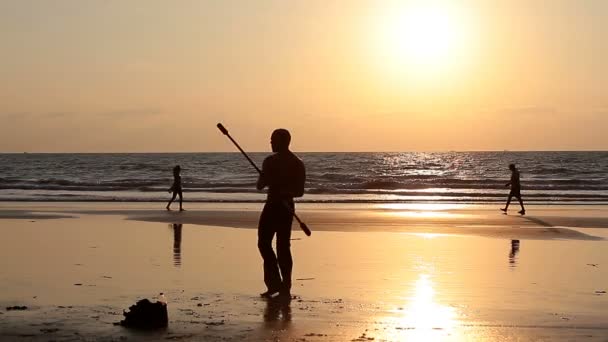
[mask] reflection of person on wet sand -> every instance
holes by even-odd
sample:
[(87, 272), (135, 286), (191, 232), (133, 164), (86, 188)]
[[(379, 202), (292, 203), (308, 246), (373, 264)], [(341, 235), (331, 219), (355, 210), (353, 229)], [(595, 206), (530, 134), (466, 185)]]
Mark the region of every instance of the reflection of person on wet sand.
[(181, 177), (180, 173), (181, 169), (179, 165), (176, 165), (173, 169), (173, 173), (174, 179), (173, 183), (171, 187), (168, 191), (169, 193), (173, 192), (172, 198), (171, 198), (166, 207), (167, 210), (171, 210), (170, 206), (175, 199), (178, 194), (179, 196), (179, 201), (180, 211), (185, 211), (182, 207), (182, 190)]
[(291, 299), (278, 296), (277, 297), (266, 299), (266, 305), (263, 312), (263, 322), (260, 330), (257, 336), (247, 340), (265, 341), (292, 340), (291, 324), (292, 320), (292, 313), (290, 305)]
[(520, 174), (518, 170), (515, 166), (515, 164), (509, 164), (509, 168), (512, 172), (510, 181), (505, 185), (506, 187), (510, 186), (510, 193), (509, 193), (505, 208), (500, 209), (505, 213), (507, 213), (508, 208), (513, 196), (516, 197), (520, 203), (521, 209), (518, 214), (524, 215), (526, 213), (523, 202), (521, 196)]
[(511, 266), (515, 266), (516, 262), (516, 257), (519, 251), (520, 247), (520, 241), (518, 240), (511, 240), (511, 249), (509, 255), (509, 263)]
[(170, 225), (173, 229), (174, 236), (173, 245), (173, 250), (174, 266), (179, 267), (181, 266), (181, 251), (182, 229), (182, 224), (172, 224)]
[(264, 321), (269, 323), (273, 322), (282, 321), (283, 323), (287, 323), (291, 321), (291, 315), (290, 298), (276, 298), (267, 301), (267, 305), (264, 312)]
[[(274, 154), (266, 158), (263, 163), (262, 171), (257, 183), (257, 189), (260, 190), (268, 186), (267, 200), (259, 220), (258, 233), (258, 247), (264, 262), (264, 281), (268, 290), (260, 295), (269, 298), (278, 293), (282, 297), (290, 297), (292, 267), (293, 263), (290, 248), (290, 241), (294, 207), (293, 197), (302, 197), (304, 192), (305, 174), (305, 168), (303, 162), (289, 150), (289, 146), (291, 138), (290, 133), (284, 129), (276, 129), (271, 136), (271, 144)], [(277, 237), (276, 247), (277, 251), (276, 256), (272, 246), (272, 241), (276, 233)]]

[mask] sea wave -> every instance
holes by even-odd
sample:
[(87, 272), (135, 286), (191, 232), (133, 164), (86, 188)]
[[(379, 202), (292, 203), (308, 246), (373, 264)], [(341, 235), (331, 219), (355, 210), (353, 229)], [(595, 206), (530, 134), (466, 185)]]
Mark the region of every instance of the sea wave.
[[(333, 200), (337, 196), (347, 196), (349, 201), (360, 200), (364, 201), (383, 200), (388, 196), (396, 200), (423, 200), (430, 198), (453, 201), (468, 200), (492, 201), (504, 198), (509, 191), (505, 187), (510, 175), (507, 165), (515, 161), (521, 170), (523, 196), (530, 200), (564, 201), (581, 200), (605, 201), (608, 194), (608, 152), (438, 152), (430, 153), (299, 153), (307, 168), (306, 196), (319, 200)], [(264, 197), (255, 190), (257, 174), (239, 153), (167, 154), (0, 154), (0, 199), (23, 198), (44, 200), (69, 197), (75, 200), (96, 200), (100, 198), (115, 200), (131, 199), (135, 201), (164, 197), (172, 182), (171, 168), (178, 164), (182, 166), (183, 188), (190, 198), (219, 198), (223, 201), (239, 201), (250, 196)], [(259, 164), (268, 153), (252, 153), (251, 158)]]
[[(315, 180), (307, 183), (310, 192), (318, 194), (363, 193), (370, 193), (376, 190), (396, 191), (401, 190), (419, 190), (433, 188), (489, 190), (504, 190), (506, 181), (502, 180), (456, 179), (425, 178), (407, 181), (385, 180), (371, 180), (360, 182), (326, 182)], [(88, 181), (80, 181), (50, 178), (37, 180), (13, 179), (0, 179), (0, 189), (29, 190), (36, 190), (105, 191), (136, 190), (145, 191), (159, 191), (166, 190), (171, 184), (171, 179), (123, 179)], [(577, 190), (608, 191), (608, 182), (597, 180), (557, 180), (536, 180), (532, 182), (522, 182), (522, 190), (560, 190), (564, 191)], [(217, 192), (223, 191), (248, 192), (255, 187), (256, 183), (254, 179), (246, 181), (224, 182), (220, 181), (183, 181), (183, 188), (189, 190)]]

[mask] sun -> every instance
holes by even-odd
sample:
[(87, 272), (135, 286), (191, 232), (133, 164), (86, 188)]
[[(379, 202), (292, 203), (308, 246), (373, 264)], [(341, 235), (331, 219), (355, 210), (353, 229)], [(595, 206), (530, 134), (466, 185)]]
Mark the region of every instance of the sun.
[(388, 9), (383, 15), (379, 16), (379, 28), (376, 39), (380, 63), (394, 70), (401, 69), (417, 73), (436, 73), (448, 69), (459, 61), (465, 49), (465, 26), (463, 20), (462, 13), (446, 2), (436, 3), (429, 1), (408, 3)]

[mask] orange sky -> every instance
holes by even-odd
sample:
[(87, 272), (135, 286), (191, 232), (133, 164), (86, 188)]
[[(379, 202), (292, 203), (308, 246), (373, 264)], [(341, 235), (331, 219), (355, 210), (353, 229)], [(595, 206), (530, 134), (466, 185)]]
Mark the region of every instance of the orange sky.
[(608, 2), (599, 0), (578, 1), (356, 1), (157, 1), (52, 1), (8, 0), (0, 3), (0, 119), (0, 152), (169, 152), (230, 151), (234, 149), (214, 127), (221, 120), (247, 150), (267, 151), (271, 129), (284, 126), (292, 131), (294, 151), (542, 150), (608, 150), (608, 42)]

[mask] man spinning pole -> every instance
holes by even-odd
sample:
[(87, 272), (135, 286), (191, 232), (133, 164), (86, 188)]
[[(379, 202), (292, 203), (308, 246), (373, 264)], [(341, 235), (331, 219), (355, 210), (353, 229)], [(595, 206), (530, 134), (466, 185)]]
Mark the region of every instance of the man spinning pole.
[[(305, 180), (305, 168), (303, 162), (288, 149), (291, 139), (290, 133), (285, 129), (276, 129), (271, 136), (271, 144), (274, 154), (266, 158), (263, 163), (262, 171), (257, 182), (257, 187), (259, 191), (268, 186), (268, 191), (266, 203), (260, 217), (258, 229), (258, 247), (264, 262), (264, 281), (268, 290), (260, 295), (269, 299), (277, 293), (282, 297), (290, 298), (291, 276), (293, 263), (290, 248), (291, 227), (293, 218), (294, 206), (293, 198), (303, 196)], [(276, 248), (276, 256), (272, 246), (272, 242), (275, 232), (277, 237)]]

